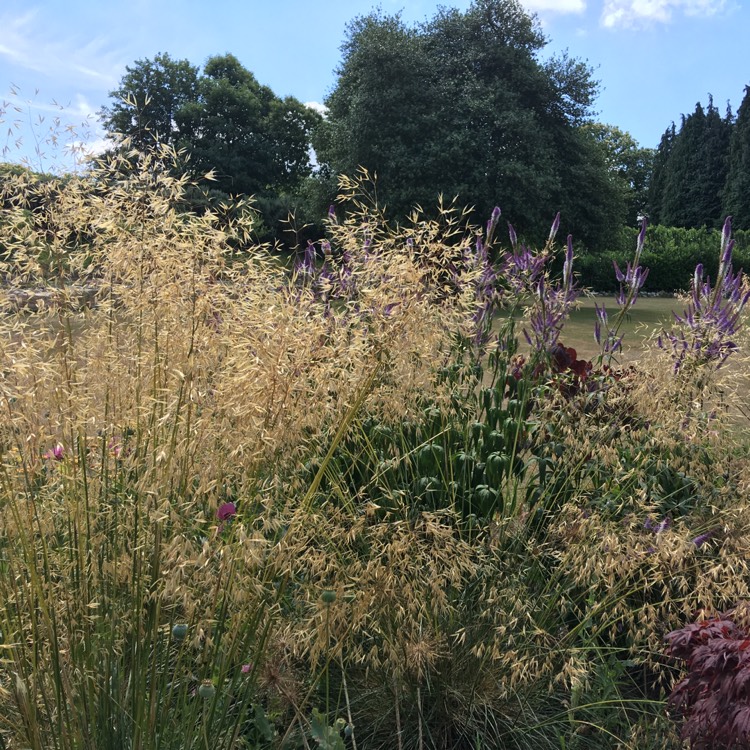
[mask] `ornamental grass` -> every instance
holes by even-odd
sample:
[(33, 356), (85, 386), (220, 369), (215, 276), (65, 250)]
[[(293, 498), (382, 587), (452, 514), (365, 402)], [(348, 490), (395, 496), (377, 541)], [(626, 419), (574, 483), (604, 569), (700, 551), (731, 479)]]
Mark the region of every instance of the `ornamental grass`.
[[(572, 248), (557, 249), (556, 220), (545, 248), (530, 250), (510, 229), (510, 242), (501, 239), (499, 208), (484, 227), (471, 226), (468, 214), (441, 204), (433, 221), (416, 212), (408, 226), (388, 226), (366, 171), (342, 181), (339, 203), (329, 212), (326, 240), (301, 249), (292, 269), (272, 249), (253, 243), (253, 206), (241, 202), (190, 213), (183, 202), (190, 185), (169, 149), (144, 154), (123, 150), (120, 156), (65, 181), (39, 181), (30, 173), (13, 174), (2, 183), (3, 278), (0, 335), (0, 748), (166, 748), (667, 748), (679, 736), (664, 707), (679, 668), (664, 655), (663, 638), (701, 612), (723, 611), (748, 598), (750, 518), (745, 501), (750, 485), (746, 436), (722, 409), (747, 409), (747, 398), (730, 386), (742, 366), (719, 368), (727, 354), (741, 360), (746, 332), (738, 280), (732, 277), (737, 333), (731, 344), (678, 369), (665, 349), (626, 369), (617, 364), (618, 325), (600, 317), (601, 357), (588, 363), (564, 345), (564, 320), (578, 293)], [(645, 275), (623, 272), (622, 315), (635, 303)], [(565, 256), (562, 279), (548, 269), (557, 253)]]

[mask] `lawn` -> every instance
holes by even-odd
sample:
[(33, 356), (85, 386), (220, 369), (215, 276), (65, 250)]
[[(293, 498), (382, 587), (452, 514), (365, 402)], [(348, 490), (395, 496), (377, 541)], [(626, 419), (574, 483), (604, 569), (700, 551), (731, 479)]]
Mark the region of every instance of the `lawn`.
[[(642, 354), (644, 344), (665, 322), (669, 324), (673, 318), (673, 312), (680, 314), (683, 308), (678, 298), (641, 298), (628, 314), (622, 326), (624, 359), (629, 361), (639, 359)], [(580, 356), (587, 358), (595, 357), (599, 352), (599, 348), (594, 339), (595, 305), (604, 306), (613, 320), (619, 310), (614, 297), (581, 297), (578, 309), (574, 310), (565, 327), (562, 339), (566, 345), (574, 347)]]

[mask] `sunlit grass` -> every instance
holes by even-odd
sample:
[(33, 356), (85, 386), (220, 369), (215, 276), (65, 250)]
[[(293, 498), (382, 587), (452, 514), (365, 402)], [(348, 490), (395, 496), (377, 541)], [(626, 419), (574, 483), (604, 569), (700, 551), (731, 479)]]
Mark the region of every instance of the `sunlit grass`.
[[(673, 675), (661, 656), (662, 637), (700, 608), (713, 609), (749, 597), (750, 512), (743, 500), (750, 482), (747, 446), (713, 405), (731, 385), (731, 368), (675, 378), (668, 355), (653, 350), (625, 374), (595, 369), (582, 379), (544, 350), (516, 357), (518, 330), (493, 314), (497, 277), (482, 249), (494, 241), (492, 223), (481, 244), (461, 213), (443, 208), (439, 220), (392, 230), (372, 199), (367, 174), (342, 182), (341, 206), (328, 222), (328, 239), (292, 268), (250, 242), (253, 214), (195, 216), (178, 210), (186, 181), (171, 175), (169, 153), (141, 155), (71, 182), (63, 194), (22, 177), (3, 186), (17, 200), (2, 215), (11, 252), (3, 272), (15, 286), (57, 288), (64, 302), (47, 310), (16, 310), (4, 299), (0, 327), (0, 737), (7, 747), (39, 749), (318, 747), (332, 749), (666, 748), (675, 737), (660, 710)], [(624, 327), (626, 343), (670, 314), (676, 300), (640, 299)], [(559, 340), (594, 357), (592, 301), (583, 300)], [(100, 290), (94, 305), (81, 311), (64, 297), (83, 278)], [(22, 210), (28, 197), (45, 200), (44, 222)], [(518, 277), (519, 308), (539, 302)]]

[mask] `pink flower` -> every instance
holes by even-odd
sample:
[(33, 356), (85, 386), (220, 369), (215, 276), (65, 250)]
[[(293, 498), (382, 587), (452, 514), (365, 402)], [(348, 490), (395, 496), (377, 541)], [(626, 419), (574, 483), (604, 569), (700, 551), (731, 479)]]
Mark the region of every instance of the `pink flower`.
[(44, 458), (52, 460), (61, 461), (64, 456), (64, 448), (62, 444), (58, 443), (54, 448), (44, 453)]
[(241, 672), (244, 674), (247, 674), (251, 672), (253, 666), (251, 662), (247, 664), (243, 664), (241, 668)]
[(232, 518), (236, 513), (236, 508), (235, 504), (231, 502), (227, 502), (222, 504), (218, 509), (216, 515), (219, 520), (223, 522)]

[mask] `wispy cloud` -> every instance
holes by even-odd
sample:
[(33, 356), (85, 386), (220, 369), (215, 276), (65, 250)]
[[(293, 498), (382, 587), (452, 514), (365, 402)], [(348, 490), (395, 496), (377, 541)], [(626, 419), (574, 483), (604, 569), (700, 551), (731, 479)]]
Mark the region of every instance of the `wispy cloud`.
[(0, 28), (4, 29), (0, 43), (0, 56), (16, 67), (32, 71), (42, 78), (60, 80), (78, 80), (82, 86), (112, 87), (117, 83), (123, 67), (116, 52), (112, 49), (106, 37), (100, 36), (84, 41), (73, 36), (57, 35), (50, 27), (49, 23), (44, 23), (38, 8), (32, 8), (19, 15), (0, 11)]
[(583, 13), (586, 9), (586, 0), (523, 0), (523, 4), (527, 10), (534, 12), (539, 11), (543, 12), (570, 13)]
[(704, 17), (714, 15), (726, 9), (728, 5), (727, 0), (605, 0), (601, 21), (604, 27), (612, 28), (621, 26), (630, 27), (656, 22), (661, 23), (670, 23), (674, 18), (675, 14), (684, 14), (690, 16)]

